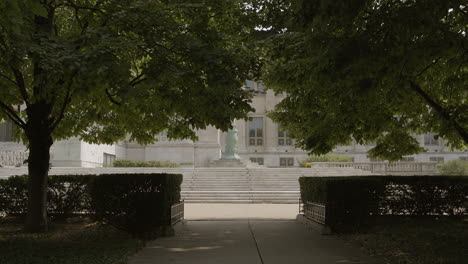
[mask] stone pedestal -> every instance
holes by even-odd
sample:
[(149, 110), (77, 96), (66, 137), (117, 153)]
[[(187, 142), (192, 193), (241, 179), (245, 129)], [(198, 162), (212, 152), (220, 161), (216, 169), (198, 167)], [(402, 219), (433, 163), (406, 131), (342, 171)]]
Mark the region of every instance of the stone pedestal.
[(233, 128), (228, 130), (226, 138), (226, 144), (225, 151), (222, 156), (220, 160), (215, 160), (210, 163), (210, 167), (249, 167), (256, 166), (248, 160), (241, 159), (237, 153), (237, 143), (238, 137), (237, 135), (238, 131), (234, 122)]

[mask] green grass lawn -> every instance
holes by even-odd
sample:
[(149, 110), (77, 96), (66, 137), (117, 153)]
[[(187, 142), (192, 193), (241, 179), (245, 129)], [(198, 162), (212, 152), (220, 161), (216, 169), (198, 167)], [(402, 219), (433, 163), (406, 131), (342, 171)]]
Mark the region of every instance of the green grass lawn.
[(65, 221), (51, 223), (50, 230), (47, 234), (26, 234), (21, 230), (22, 226), (21, 222), (16, 219), (12, 219), (0, 218), (0, 263), (3, 264), (56, 264), (77, 264), (81, 263), (86, 264), (121, 264), (126, 263), (127, 257), (135, 253), (144, 246), (144, 242), (116, 229), (109, 226), (104, 226), (85, 218), (75, 218)]
[(425, 219), (394, 218), (379, 221), (377, 225), (370, 230), (364, 233), (359, 233), (342, 235), (345, 239), (359, 245), (371, 255), (383, 260), (385, 264), (464, 264), (468, 263), (468, 221), (460, 219)]

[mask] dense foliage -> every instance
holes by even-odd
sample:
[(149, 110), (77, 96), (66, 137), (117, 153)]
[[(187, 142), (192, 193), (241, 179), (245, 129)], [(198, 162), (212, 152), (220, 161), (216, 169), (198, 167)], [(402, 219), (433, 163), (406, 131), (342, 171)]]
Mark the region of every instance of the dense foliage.
[(181, 166), (177, 163), (165, 161), (137, 161), (122, 159), (118, 159), (114, 161), (113, 166), (114, 167), (164, 167), (177, 168)]
[(439, 165), (438, 169), (442, 175), (461, 175), (468, 176), (468, 161), (454, 160)]
[(326, 204), (326, 224), (337, 231), (353, 229), (368, 225), (377, 216), (447, 216), (462, 215), (468, 213), (468, 196), (468, 178), (460, 176), (413, 176), (409, 177), (403, 176), (354, 176), (350, 177), (300, 177), (301, 198), (305, 202), (313, 202)]
[(423, 151), (411, 134), (422, 134), (432, 131), (439, 137), (448, 141), (448, 145), (454, 148), (463, 149), (468, 145), (468, 41), (466, 27), (468, 21), (466, 1), (456, 0), (444, 1), (422, 0), (369, 0), (347, 1), (324, 0), (312, 1), (301, 0), (293, 1), (262, 1), (264, 18), (263, 28), (268, 36), (265, 47), (265, 67), (264, 82), (277, 93), (283, 92), (287, 95), (270, 116), (288, 130), (298, 145), (314, 154), (327, 154), (337, 145), (346, 145), (353, 141), (362, 144), (376, 143), (369, 156), (398, 161), (403, 156)]
[[(0, 31), (0, 118), (10, 117), (19, 127), (26, 128), (35, 105), (41, 101), (50, 113), (46, 120), (54, 140), (77, 136), (94, 143), (112, 143), (129, 135), (129, 139), (145, 143), (153, 142), (156, 134), (166, 130), (170, 138), (196, 137), (192, 129), (202, 129), (211, 124), (226, 130), (234, 118), (244, 118), (249, 110), (249, 92), (239, 89), (254, 69), (248, 35), (254, 29), (249, 27), (249, 11), (243, 10), (242, 3), (235, 1), (139, 1), (117, 0), (59, 0), (55, 1), (19, 0), (0, 3)], [(11, 105), (23, 104), (28, 108), (19, 114)]]
[(93, 183), (91, 191), (92, 199), (92, 207), (95, 213), (94, 216), (97, 220), (105, 222), (123, 230), (135, 233), (159, 232), (163, 229), (171, 226), (171, 206), (179, 202), (182, 179), (182, 175), (162, 174), (109, 174), (109, 175), (99, 175)]
[[(86, 214), (90, 212), (90, 196), (89, 187), (91, 182), (95, 177), (95, 175), (62, 175), (60, 176), (49, 176), (49, 183), (47, 191), (48, 195), (47, 210), (49, 215), (62, 218), (71, 216), (77, 214)], [(0, 179), (0, 214), (13, 215), (25, 215), (27, 211), (27, 176), (14, 176), (7, 179)]]

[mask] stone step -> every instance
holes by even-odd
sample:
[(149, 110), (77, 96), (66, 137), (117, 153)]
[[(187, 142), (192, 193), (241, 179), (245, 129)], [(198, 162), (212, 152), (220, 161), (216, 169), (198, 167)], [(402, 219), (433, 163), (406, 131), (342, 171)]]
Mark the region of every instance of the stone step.
[(299, 199), (293, 199), (273, 200), (254, 200), (250, 199), (240, 200), (225, 200), (221, 199), (217, 200), (198, 200), (194, 199), (192, 200), (188, 200), (184, 202), (187, 203), (230, 203), (237, 204), (235, 203), (242, 204), (250, 203), (257, 204), (298, 204)]

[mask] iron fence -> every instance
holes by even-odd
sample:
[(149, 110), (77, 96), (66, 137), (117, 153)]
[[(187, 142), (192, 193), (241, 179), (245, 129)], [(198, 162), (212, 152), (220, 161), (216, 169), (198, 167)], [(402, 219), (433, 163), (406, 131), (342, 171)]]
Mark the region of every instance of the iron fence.
[(173, 225), (184, 219), (184, 200), (183, 200), (178, 203), (171, 206), (171, 225)]
[(304, 214), (307, 218), (321, 224), (325, 224), (326, 214), (326, 206), (323, 204), (307, 202), (303, 203), (301, 199), (299, 202), (299, 213), (300, 213)]

